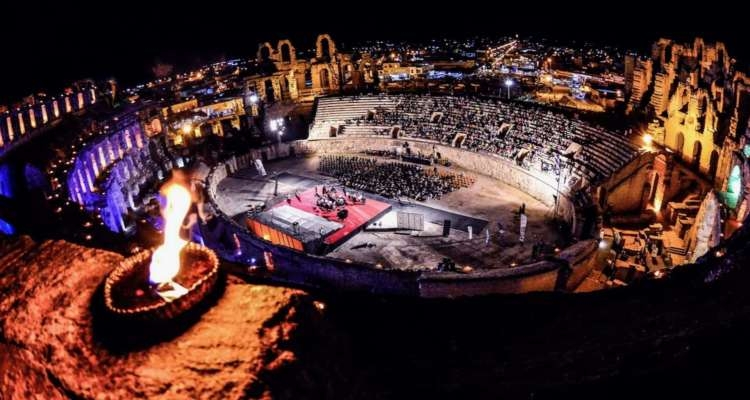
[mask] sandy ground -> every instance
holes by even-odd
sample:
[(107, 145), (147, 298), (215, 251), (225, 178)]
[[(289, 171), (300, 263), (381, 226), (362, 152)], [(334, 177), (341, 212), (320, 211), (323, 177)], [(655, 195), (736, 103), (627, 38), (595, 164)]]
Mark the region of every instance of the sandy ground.
[[(414, 202), (434, 208), (469, 216), (486, 221), (490, 232), (490, 241), (486, 244), (486, 232), (475, 228), (472, 240), (466, 231), (452, 229), (449, 238), (441, 237), (442, 225), (425, 222), (425, 230), (414, 235), (392, 232), (360, 232), (328, 254), (332, 257), (378, 263), (387, 268), (416, 269), (434, 269), (445, 256), (453, 259), (457, 264), (474, 268), (500, 268), (531, 261), (533, 244), (540, 240), (550, 245), (561, 244), (562, 237), (550, 222), (552, 210), (527, 194), (508, 185), (488, 177), (474, 174), (454, 168), (448, 170), (476, 176), (476, 181), (471, 187), (452, 192), (437, 200), (431, 199), (424, 202)], [(288, 159), (269, 163), (264, 166), (269, 174), (266, 178), (260, 177), (254, 169), (244, 169), (220, 182), (217, 193), (217, 205), (230, 216), (240, 216), (253, 204), (271, 203), (306, 187), (280, 181), (278, 185), (278, 197), (273, 197), (275, 184), (271, 176), (275, 173), (286, 173), (306, 177), (323, 182), (336, 182), (330, 178), (317, 173), (318, 157)], [(528, 223), (525, 244), (520, 244), (518, 238), (519, 228), (516, 214), (522, 203), (526, 205)], [(498, 222), (504, 226), (504, 234), (500, 234), (497, 227)]]

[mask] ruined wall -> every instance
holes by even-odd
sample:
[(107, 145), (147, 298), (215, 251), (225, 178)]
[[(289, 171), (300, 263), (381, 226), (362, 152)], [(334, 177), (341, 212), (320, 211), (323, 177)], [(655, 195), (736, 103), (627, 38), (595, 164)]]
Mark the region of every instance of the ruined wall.
[(474, 295), (482, 295), (502, 293), (522, 293), (540, 291), (554, 291), (557, 279), (559, 264), (547, 261), (507, 269), (478, 271), (468, 274), (429, 272), (423, 273), (419, 280), (419, 292), (421, 297), (429, 298), (456, 297), (470, 293)]
[(605, 206), (609, 205), (613, 213), (622, 213), (638, 211), (643, 207), (643, 198), (644, 186), (650, 184), (651, 169), (655, 153), (645, 153), (618, 171), (606, 182), (602, 186), (607, 192)]

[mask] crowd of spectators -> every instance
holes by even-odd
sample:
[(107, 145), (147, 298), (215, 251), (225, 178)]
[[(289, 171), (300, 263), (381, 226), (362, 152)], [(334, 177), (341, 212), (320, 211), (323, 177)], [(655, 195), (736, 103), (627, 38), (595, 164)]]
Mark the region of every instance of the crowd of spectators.
[(448, 173), (440, 173), (436, 170), (426, 170), (418, 165), (395, 162), (379, 162), (375, 159), (347, 156), (323, 156), (320, 160), (319, 171), (323, 174), (335, 177), (346, 187), (378, 194), (387, 198), (395, 198), (406, 197), (421, 201), (429, 199), (438, 199), (443, 195), (468, 185), (471, 180)]
[(453, 96), (380, 96), (381, 105), (364, 115), (344, 121), (349, 126), (371, 126), (374, 135), (391, 135), (395, 126), (403, 136), (434, 141), (450, 146), (491, 153), (513, 161), (519, 166), (530, 169), (534, 168), (557, 177), (562, 167), (570, 166), (575, 169), (576, 175), (585, 176), (588, 181), (600, 181), (633, 157), (636, 151), (625, 140), (615, 134), (582, 121), (545, 108), (527, 104)]

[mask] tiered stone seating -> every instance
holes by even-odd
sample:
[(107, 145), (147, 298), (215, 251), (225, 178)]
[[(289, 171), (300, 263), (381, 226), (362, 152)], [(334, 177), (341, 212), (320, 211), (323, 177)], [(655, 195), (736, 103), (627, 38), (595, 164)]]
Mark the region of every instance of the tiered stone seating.
[[(336, 127), (336, 135), (341, 137), (390, 136), (393, 127), (398, 127), (401, 136), (437, 142), (449, 146), (457, 146), (471, 151), (493, 153), (514, 161), (520, 166), (557, 176), (560, 166), (570, 164), (574, 179), (596, 182), (610, 176), (637, 155), (637, 149), (620, 135), (547, 109), (516, 103), (451, 96), (419, 96), (405, 95), (395, 96), (373, 95), (371, 96), (320, 98), (310, 136), (314, 139), (331, 137), (331, 127)], [(580, 151), (565, 155), (572, 142), (580, 145)]]
[(394, 98), (387, 96), (360, 96), (356, 97), (323, 97), (318, 99), (316, 111), (316, 117), (310, 130), (310, 138), (322, 138), (329, 137), (330, 126), (338, 128), (341, 125), (347, 125), (347, 131), (354, 135), (369, 135), (377, 133), (368, 133), (368, 129), (351, 129), (352, 121), (363, 116), (367, 116), (368, 112), (373, 112), (377, 109), (393, 108), (395, 104)]

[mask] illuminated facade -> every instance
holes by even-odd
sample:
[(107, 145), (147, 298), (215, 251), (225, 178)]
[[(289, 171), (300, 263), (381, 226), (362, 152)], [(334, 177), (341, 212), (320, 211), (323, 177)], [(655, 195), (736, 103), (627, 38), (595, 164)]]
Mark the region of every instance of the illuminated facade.
[(68, 175), (68, 190), (70, 199), (92, 211), (98, 211), (102, 218), (102, 222), (113, 232), (124, 232), (130, 230), (132, 222), (126, 221), (124, 217), (130, 211), (140, 207), (144, 188), (155, 179), (163, 178), (172, 167), (162, 148), (157, 145), (157, 141), (150, 140), (145, 136), (137, 113), (118, 116), (117, 121), (108, 133), (83, 148), (78, 154)]
[[(730, 169), (743, 161), (745, 157), (738, 151), (744, 148), (747, 135), (750, 89), (750, 79), (742, 72), (735, 71), (734, 60), (730, 58), (723, 43), (707, 43), (697, 37), (692, 44), (679, 44), (667, 39), (661, 39), (653, 45), (652, 58), (641, 63), (642, 74), (637, 66), (633, 74), (631, 104), (648, 101), (648, 112), (655, 116), (655, 123), (651, 124), (648, 131), (657, 143), (673, 151), (676, 157), (709, 179), (719, 191), (726, 191), (727, 180)], [(649, 80), (648, 63), (653, 63), (657, 72)], [(639, 99), (639, 93), (646, 94)]]
[(256, 56), (257, 61), (263, 63), (270, 63), (274, 65), (275, 72), (265, 75), (253, 76), (245, 79), (245, 86), (248, 92), (256, 93), (260, 99), (266, 102), (285, 101), (303, 99), (311, 100), (314, 96), (337, 93), (347, 85), (358, 86), (371, 79), (369, 58), (362, 58), (359, 62), (353, 63), (351, 54), (339, 52), (333, 39), (327, 34), (322, 34), (317, 37), (315, 57), (308, 60), (298, 59), (295, 48), (289, 40), (279, 40), (275, 48), (268, 42), (260, 44)]
[[(22, 140), (36, 129), (46, 126), (60, 118), (60, 103), (65, 104), (67, 112), (79, 112), (96, 102), (96, 88), (92, 86), (57, 97), (53, 97), (37, 99), (33, 98), (22, 107), (0, 113), (0, 154), (15, 142)], [(47, 111), (51, 109), (54, 111), (51, 117)]]

